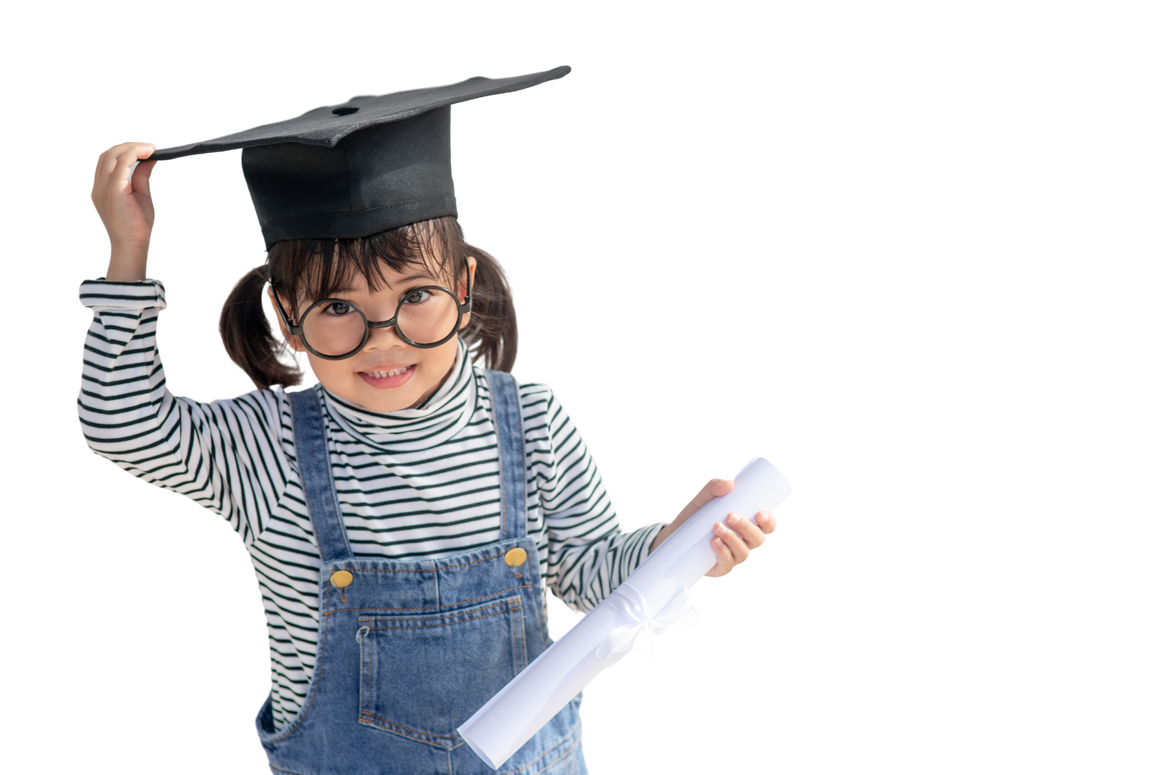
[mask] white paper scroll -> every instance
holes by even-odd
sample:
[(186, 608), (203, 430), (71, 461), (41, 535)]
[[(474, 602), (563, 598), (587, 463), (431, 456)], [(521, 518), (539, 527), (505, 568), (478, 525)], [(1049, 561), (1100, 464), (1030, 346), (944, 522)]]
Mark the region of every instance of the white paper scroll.
[(599, 605), (529, 665), (457, 730), (472, 749), (494, 770), (507, 760), (603, 669), (615, 663), (631, 649), (637, 636), (646, 630), (661, 633), (687, 610), (686, 591), (718, 562), (711, 547), (714, 525), (732, 512), (752, 521), (760, 510), (772, 510), (790, 494), (790, 485), (777, 469), (763, 458), (754, 458), (735, 478), (735, 488), (728, 495), (712, 500), (681, 526)]

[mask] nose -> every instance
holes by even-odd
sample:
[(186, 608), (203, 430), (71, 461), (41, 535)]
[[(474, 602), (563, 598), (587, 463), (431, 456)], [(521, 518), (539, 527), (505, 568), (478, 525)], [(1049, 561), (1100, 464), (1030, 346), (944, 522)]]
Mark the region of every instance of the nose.
[(369, 328), (367, 341), (363, 349), (381, 349), (385, 350), (397, 347), (406, 347), (407, 343), (402, 340), (399, 336), (394, 325), (389, 327), (377, 328)]

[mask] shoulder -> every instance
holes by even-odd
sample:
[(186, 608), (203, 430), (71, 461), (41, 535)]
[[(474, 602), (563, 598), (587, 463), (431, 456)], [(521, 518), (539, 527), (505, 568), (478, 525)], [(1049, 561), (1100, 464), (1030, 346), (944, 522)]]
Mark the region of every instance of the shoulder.
[(561, 427), (570, 422), (568, 417), (557, 398), (549, 386), (542, 383), (531, 383), (520, 387), (523, 426), (527, 439), (542, 440), (551, 446), (554, 438), (560, 434)]
[[(328, 449), (331, 442), (341, 445), (349, 444), (352, 437), (340, 419), (333, 403), (335, 397), (327, 393), (320, 383), (304, 387), (297, 387), (289, 391), (280, 386), (253, 392), (234, 400), (263, 406), (265, 434), (271, 441), (271, 447), (283, 468), (285, 479), (302, 487), (303, 473), (300, 459), (305, 450), (298, 445), (322, 443), (324, 450)], [(290, 497), (297, 498), (296, 489), (292, 488)], [(297, 507), (291, 503), (292, 510)]]
[(526, 451), (530, 453), (538, 452), (549, 453), (566, 437), (572, 433), (572, 422), (551, 388), (543, 383), (532, 383), (522, 384), (518, 382), (518, 393), (520, 398), (522, 426), (526, 443)]
[(259, 411), (268, 416), (279, 416), (284, 410), (289, 413), (289, 396), (280, 385), (265, 389), (259, 389), (231, 398), (213, 400), (206, 405), (215, 407), (240, 409), (254, 411)]
[(176, 399), (190, 407), (195, 421), (201, 420), (218, 429), (225, 438), (245, 438), (248, 445), (256, 443), (265, 449), (267, 444), (258, 440), (265, 438), (278, 447), (291, 434), (291, 410), (288, 396), (279, 386), (271, 389), (260, 389), (233, 398), (216, 400), (206, 403), (200, 403), (187, 398)]
[(542, 417), (549, 412), (550, 408), (558, 405), (557, 399), (548, 385), (541, 383), (534, 383), (522, 384), (518, 382), (518, 392), (520, 397), (522, 410), (522, 418), (526, 420), (535, 419)]
[[(531, 452), (536, 448), (551, 448), (556, 441), (573, 433), (573, 424), (566, 411), (548, 384), (536, 382), (522, 383), (516, 376), (510, 375), (515, 384), (520, 405), (522, 428), (526, 443), (526, 451)], [(480, 396), (491, 402), (491, 389), (488, 372), (483, 367), (475, 366)]]

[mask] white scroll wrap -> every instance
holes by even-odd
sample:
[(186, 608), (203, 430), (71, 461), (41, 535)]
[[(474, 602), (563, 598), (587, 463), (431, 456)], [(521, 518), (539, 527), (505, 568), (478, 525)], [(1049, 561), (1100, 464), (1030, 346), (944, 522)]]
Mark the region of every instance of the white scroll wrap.
[(689, 601), (687, 588), (682, 588), (675, 596), (655, 617), (651, 618), (646, 614), (647, 603), (642, 595), (628, 583), (623, 583), (607, 598), (623, 617), (630, 619), (631, 623), (617, 628), (604, 639), (596, 652), (596, 657), (603, 667), (610, 667), (632, 650), (640, 637), (666, 633), (674, 624), (688, 616), (697, 617)]
[(709, 502), (681, 526), (603, 601), (496, 694), (457, 730), (471, 748), (494, 770), (505, 762), (600, 672), (621, 659), (644, 633), (662, 633), (690, 610), (685, 591), (718, 562), (711, 546), (714, 524), (724, 520), (731, 511), (752, 522), (760, 510), (771, 511), (790, 494), (790, 485), (777, 469), (763, 458), (754, 458), (736, 477), (733, 492)]

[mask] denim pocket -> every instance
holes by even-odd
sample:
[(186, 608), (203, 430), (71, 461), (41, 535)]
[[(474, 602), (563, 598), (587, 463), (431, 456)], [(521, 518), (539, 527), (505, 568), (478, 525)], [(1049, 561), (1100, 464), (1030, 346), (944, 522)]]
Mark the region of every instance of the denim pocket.
[(527, 665), (527, 659), (521, 598), (512, 597), (465, 608), (425, 615), (360, 617), (360, 723), (435, 746), (449, 749), (462, 742), (455, 730)]

